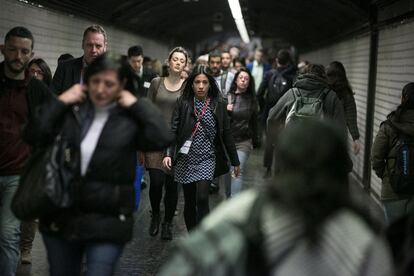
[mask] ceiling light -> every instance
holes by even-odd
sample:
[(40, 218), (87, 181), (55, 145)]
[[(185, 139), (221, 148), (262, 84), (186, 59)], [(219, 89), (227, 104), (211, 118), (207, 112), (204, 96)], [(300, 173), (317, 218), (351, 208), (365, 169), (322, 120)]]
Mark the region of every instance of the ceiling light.
[(241, 38), (242, 39), (244, 43), (249, 43), (250, 41), (249, 35), (247, 31), (247, 30), (243, 17), (239, 0), (228, 0), (232, 15), (234, 19)]

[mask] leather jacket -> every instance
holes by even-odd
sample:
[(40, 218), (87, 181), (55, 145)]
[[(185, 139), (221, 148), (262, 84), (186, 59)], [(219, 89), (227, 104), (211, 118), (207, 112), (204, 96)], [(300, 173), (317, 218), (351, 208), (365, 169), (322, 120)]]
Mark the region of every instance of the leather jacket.
[[(228, 161), (229, 159), (232, 166), (236, 166), (240, 165), (234, 141), (231, 133), (229, 116), (227, 115), (226, 104), (221, 98), (212, 98), (210, 106), (217, 123), (217, 133), (214, 141), (215, 145), (215, 156), (216, 158), (215, 177), (225, 174), (229, 171)], [(173, 145), (168, 148), (166, 152), (166, 157), (171, 157), (175, 161), (178, 152), (185, 142), (191, 135), (196, 122), (196, 118), (193, 110), (193, 102), (187, 99), (180, 97), (177, 101), (171, 120), (171, 131), (174, 138)]]

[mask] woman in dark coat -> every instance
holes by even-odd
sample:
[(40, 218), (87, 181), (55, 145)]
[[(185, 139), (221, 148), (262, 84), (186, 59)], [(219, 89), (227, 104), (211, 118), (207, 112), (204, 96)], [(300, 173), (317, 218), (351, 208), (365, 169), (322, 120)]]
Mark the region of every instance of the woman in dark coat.
[(209, 212), (209, 204), (208, 200), (210, 184), (213, 178), (224, 174), (229, 171), (227, 158), (225, 153), (226, 151), (234, 168), (234, 173), (237, 177), (240, 172), (240, 164), (231, 131), (225, 103), (221, 98), (214, 78), (205, 72), (205, 67), (199, 66), (187, 80), (182, 96), (178, 100), (171, 121), (171, 129), (175, 139), (175, 147), (170, 147), (163, 162), (166, 168), (171, 169), (173, 159), (175, 167), (175, 180), (183, 185), (185, 202), (184, 215), (187, 229), (191, 231)]
[(84, 76), (85, 86), (75, 85), (43, 106), (39, 112), (39, 117), (30, 129), (35, 146), (43, 146), (52, 142), (57, 133), (61, 133), (62, 138), (70, 145), (64, 151), (70, 158), (70, 164), (74, 178), (70, 183), (73, 189), (73, 206), (60, 210), (56, 215), (40, 218), (40, 227), (48, 255), (51, 275), (80, 275), (82, 258), (86, 255), (87, 275), (112, 275), (115, 265), (121, 254), (124, 246), (132, 237), (134, 201), (133, 185), (137, 150), (161, 150), (170, 144), (171, 138), (161, 114), (149, 100), (139, 99), (124, 89), (122, 85), (125, 81), (123, 70), (119, 62), (102, 55), (89, 65)]
[(257, 126), (257, 106), (254, 88), (254, 80), (247, 69), (242, 68), (236, 74), (229, 92), (227, 109), (230, 117), (230, 126), (233, 138), (235, 140), (237, 152), (240, 163), (241, 173), (239, 177), (232, 177), (231, 181), (230, 198), (241, 192), (243, 183), (243, 175), (245, 170), (245, 166), (250, 154), (251, 150), (258, 145), (259, 142)]
[(358, 128), (357, 119), (357, 111), (355, 99), (354, 94), (347, 78), (345, 69), (342, 63), (337, 61), (333, 61), (328, 65), (326, 72), (329, 84), (334, 91), (335, 91), (343, 106), (347, 127), (353, 139), (352, 148), (353, 153), (356, 155), (360, 152), (361, 147), (359, 141), (360, 136)]

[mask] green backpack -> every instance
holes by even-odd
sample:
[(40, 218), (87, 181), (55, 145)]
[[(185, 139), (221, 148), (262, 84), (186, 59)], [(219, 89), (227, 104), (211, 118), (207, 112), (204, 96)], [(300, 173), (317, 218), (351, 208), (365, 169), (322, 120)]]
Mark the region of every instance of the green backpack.
[(323, 88), (318, 97), (311, 97), (303, 96), (298, 88), (292, 88), (292, 91), (295, 98), (295, 101), (290, 110), (287, 116), (286, 115), (285, 126), (286, 126), (294, 122), (302, 121), (308, 119), (314, 118), (319, 119), (323, 119), (325, 114), (324, 107), (324, 102), (326, 97), (331, 90), (328, 88)]

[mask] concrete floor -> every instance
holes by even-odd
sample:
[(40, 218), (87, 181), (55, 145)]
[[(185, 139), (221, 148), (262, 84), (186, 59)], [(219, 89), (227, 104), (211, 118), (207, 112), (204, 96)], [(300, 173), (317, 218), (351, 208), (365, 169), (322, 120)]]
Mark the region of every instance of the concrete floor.
[[(135, 215), (134, 235), (133, 239), (126, 247), (121, 258), (116, 271), (116, 276), (154, 275), (169, 255), (173, 242), (163, 241), (159, 237), (150, 237), (148, 234), (148, 228), (150, 220), (150, 208), (147, 188), (142, 193), (141, 205), (139, 210)], [(32, 265), (22, 265), (19, 269), (17, 276), (43, 276), (48, 275), (48, 267), (45, 249), (41, 239), (41, 235), (37, 233), (32, 251), (33, 259)], [(245, 176), (245, 181), (246, 187), (254, 187), (263, 184), (262, 151), (257, 150), (252, 152), (247, 164), (247, 168)], [(363, 192), (359, 186), (353, 185), (352, 189), (355, 199), (368, 208), (375, 217), (382, 219), (382, 214), (381, 210), (377, 204)], [(175, 219), (174, 235), (175, 239), (185, 236), (187, 233), (183, 218), (183, 199), (181, 193), (178, 208), (179, 214)], [(224, 188), (221, 186), (220, 194), (211, 196), (211, 207), (213, 208), (222, 201), (224, 200)]]

